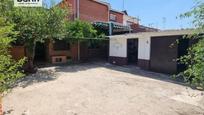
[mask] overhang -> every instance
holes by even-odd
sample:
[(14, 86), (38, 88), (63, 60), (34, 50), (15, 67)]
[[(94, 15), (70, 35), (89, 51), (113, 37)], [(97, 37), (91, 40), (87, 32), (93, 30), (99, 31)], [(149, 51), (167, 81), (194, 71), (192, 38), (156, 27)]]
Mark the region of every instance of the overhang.
[(167, 36), (182, 35), (190, 35), (195, 33), (195, 30), (189, 29), (185, 29), (187, 30), (168, 30), (164, 31), (152, 32), (143, 32), (135, 33), (127, 34), (117, 35), (109, 36), (109, 38), (127, 38), (125, 39), (130, 38), (137, 38), (152, 37), (163, 36)]
[(91, 23), (96, 27), (98, 27), (103, 29), (107, 29), (108, 30), (111, 23), (111, 25), (114, 33), (115, 32), (127, 32), (131, 31), (131, 27), (129, 26), (124, 26), (123, 24), (112, 22), (93, 22), (95, 23)]

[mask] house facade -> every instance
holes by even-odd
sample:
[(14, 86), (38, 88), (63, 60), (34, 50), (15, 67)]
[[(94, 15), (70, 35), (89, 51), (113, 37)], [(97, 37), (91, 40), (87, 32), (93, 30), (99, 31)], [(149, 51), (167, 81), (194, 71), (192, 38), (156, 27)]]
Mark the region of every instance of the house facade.
[[(123, 12), (111, 9), (111, 7), (109, 3), (104, 2), (97, 0), (64, 0), (58, 5), (65, 8), (68, 8), (70, 21), (71, 20), (73, 20), (78, 19), (84, 21), (90, 22), (96, 29), (103, 30), (106, 35), (115, 35), (120, 34), (127, 33), (131, 32), (131, 25), (138, 25), (138, 23), (137, 19), (129, 16)], [(70, 60), (78, 61), (79, 59), (83, 59), (95, 57), (108, 57), (108, 41), (103, 41), (104, 43), (102, 44), (106, 44), (106, 47), (98, 48), (87, 48), (87, 46), (82, 44), (73, 44), (68, 46), (71, 47), (66, 49), (66, 48), (58, 50), (54, 49), (55, 45), (59, 45), (56, 43), (49, 42), (46, 49), (49, 49), (45, 52), (47, 52), (46, 60), (49, 60), (49, 62), (54, 63), (58, 63), (59, 59), (62, 63), (67, 62), (67, 59), (72, 59)], [(60, 43), (62, 44), (59, 46), (64, 46), (66, 45), (61, 45), (64, 43)]]
[[(133, 34), (129, 34), (110, 36), (109, 61), (110, 63), (118, 65), (122, 65), (133, 64), (138, 66), (143, 69), (150, 70), (163, 73), (174, 74), (182, 70), (184, 66), (184, 65), (177, 63), (177, 59), (187, 53), (187, 49), (191, 46), (192, 42), (188, 39), (183, 39), (183, 36), (191, 34), (193, 34), (193, 30), (173, 30), (171, 31), (149, 32), (142, 32)], [(176, 42), (179, 41), (179, 44)]]
[[(89, 22), (97, 29), (101, 30), (107, 35), (115, 35), (133, 32), (137, 28), (139, 24), (139, 20), (136, 18), (129, 16), (128, 16), (127, 12), (123, 12), (112, 9), (109, 3), (103, 2), (99, 0), (64, 0), (58, 4), (59, 6), (63, 8), (67, 8), (69, 12), (69, 14), (68, 18), (73, 21), (76, 19)], [(42, 44), (41, 43), (37, 43), (36, 50), (36, 55), (35, 57), (36, 61), (48, 62), (53, 63), (65, 63), (69, 61), (70, 60), (75, 61), (79, 61), (80, 59), (84, 59), (94, 57), (108, 57), (108, 41), (103, 41), (103, 47), (95, 48), (89, 48), (86, 43), (80, 43), (72, 44), (62, 41), (46, 41), (46, 43)], [(12, 48), (11, 53), (15, 59), (18, 59), (24, 56), (25, 56), (26, 53), (23, 46), (18, 46)], [(18, 52), (15, 51), (18, 50)]]
[(110, 5), (108, 3), (102, 2), (95, 0), (64, 0), (58, 4), (61, 5), (59, 6), (68, 8), (68, 10), (70, 14), (71, 20), (79, 19), (84, 21), (93, 22), (101, 21), (104, 22), (108, 22), (109, 20), (109, 10)]
[(124, 17), (123, 18), (124, 14), (125, 13), (115, 10), (111, 9), (110, 12), (110, 21), (113, 22), (122, 24), (126, 25), (123, 23)]

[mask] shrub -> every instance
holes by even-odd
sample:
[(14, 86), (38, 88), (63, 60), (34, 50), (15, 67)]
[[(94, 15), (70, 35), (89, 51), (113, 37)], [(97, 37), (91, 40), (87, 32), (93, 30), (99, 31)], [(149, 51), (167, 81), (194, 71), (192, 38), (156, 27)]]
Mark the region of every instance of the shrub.
[(0, 17), (0, 91), (1, 93), (8, 89), (9, 88), (14, 84), (16, 80), (23, 76), (22, 70), (21, 72), (20, 69), (24, 63), (24, 59), (17, 61), (13, 60), (11, 56), (9, 53), (10, 43), (15, 39), (13, 39), (10, 37), (8, 37), (14, 34), (15, 33), (11, 30), (13, 29), (13, 25), (7, 22), (6, 21), (4, 18)]

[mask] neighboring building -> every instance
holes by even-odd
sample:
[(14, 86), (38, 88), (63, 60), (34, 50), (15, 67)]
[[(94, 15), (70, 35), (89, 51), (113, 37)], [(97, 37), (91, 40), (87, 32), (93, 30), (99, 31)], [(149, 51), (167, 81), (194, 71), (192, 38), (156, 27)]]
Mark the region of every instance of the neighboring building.
[[(149, 32), (143, 32), (131, 34), (127, 34), (121, 35), (110, 36), (109, 57), (109, 62), (113, 64), (120, 65), (134, 64), (137, 65), (143, 69), (151, 70), (153, 71), (165, 73), (174, 74), (180, 71), (184, 68), (184, 65), (178, 64), (176, 60), (187, 53), (187, 48), (192, 45), (192, 41), (188, 39), (182, 39), (184, 35), (188, 35), (193, 33), (193, 31), (191, 30), (174, 30), (176, 31), (171, 30), (171, 31)], [(177, 44), (177, 40), (179, 40), (179, 44)]]
[(123, 24), (129, 26), (135, 25), (139, 25), (139, 19), (136, 18), (128, 15), (127, 11), (123, 11), (124, 15), (123, 16)]
[(111, 9), (111, 7), (109, 3), (103, 2), (99, 0), (63, 0), (59, 5), (62, 7), (68, 7), (70, 11), (70, 19), (75, 20), (75, 19), (79, 19), (85, 21), (87, 21), (91, 23), (98, 29), (103, 30), (106, 35), (110, 35), (114, 34), (115, 35), (120, 34), (127, 33), (131, 32), (131, 28), (130, 25), (124, 24), (124, 12), (122, 12), (115, 10)]
[(109, 21), (114, 23), (118, 23), (123, 24), (124, 17), (123, 19), (124, 13), (113, 9), (111, 9), (110, 12), (110, 17)]
[(108, 22), (109, 20), (109, 13), (110, 5), (108, 3), (99, 1), (97, 0), (64, 0), (58, 4), (62, 7), (67, 7), (69, 11), (71, 19), (73, 20), (78, 18), (79, 19), (84, 21), (93, 22), (99, 22), (97, 21)]

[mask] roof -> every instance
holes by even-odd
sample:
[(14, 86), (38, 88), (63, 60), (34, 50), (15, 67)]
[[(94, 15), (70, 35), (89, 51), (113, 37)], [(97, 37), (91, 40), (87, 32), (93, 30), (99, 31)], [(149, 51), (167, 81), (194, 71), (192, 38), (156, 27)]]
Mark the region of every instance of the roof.
[(107, 6), (110, 7), (110, 4), (106, 2), (99, 0), (92, 0), (96, 2)]
[(156, 32), (160, 30), (155, 28), (154, 28), (141, 25), (138, 25), (138, 27), (133, 29), (133, 33), (144, 32)]
[(191, 29), (187, 29), (185, 30), (168, 30), (164, 31), (152, 32), (144, 32), (134, 33), (119, 35), (109, 36), (109, 38), (136, 38), (151, 37), (166, 36), (182, 35), (188, 35), (196, 33), (193, 31), (196, 31)]
[(115, 12), (122, 14), (124, 14), (126, 13), (113, 9), (109, 10)]
[(122, 12), (126, 15), (128, 15), (127, 11), (125, 10), (123, 11)]
[(109, 30), (109, 24), (111, 23), (113, 27), (113, 31), (119, 29), (121, 30), (119, 31), (129, 31), (132, 29), (128, 26), (125, 26), (119, 23), (111, 22), (94, 22), (93, 25), (99, 27), (104, 28), (108, 28)]

